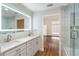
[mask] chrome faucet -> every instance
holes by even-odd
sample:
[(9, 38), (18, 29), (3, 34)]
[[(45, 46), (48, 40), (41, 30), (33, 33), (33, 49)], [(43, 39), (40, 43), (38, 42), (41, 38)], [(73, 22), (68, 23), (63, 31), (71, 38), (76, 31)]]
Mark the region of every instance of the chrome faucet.
[(9, 34), (8, 33), (6, 42), (8, 42), (12, 40), (12, 36)]

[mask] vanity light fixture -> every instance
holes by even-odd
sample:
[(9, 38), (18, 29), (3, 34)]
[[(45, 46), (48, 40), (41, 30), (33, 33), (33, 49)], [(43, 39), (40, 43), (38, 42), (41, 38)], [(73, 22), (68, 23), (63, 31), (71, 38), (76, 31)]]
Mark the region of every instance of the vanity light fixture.
[(30, 18), (31, 16), (28, 15), (17, 10), (7, 6), (8, 5), (2, 4), (1, 5), (15, 12), (17, 12), (21, 14)]

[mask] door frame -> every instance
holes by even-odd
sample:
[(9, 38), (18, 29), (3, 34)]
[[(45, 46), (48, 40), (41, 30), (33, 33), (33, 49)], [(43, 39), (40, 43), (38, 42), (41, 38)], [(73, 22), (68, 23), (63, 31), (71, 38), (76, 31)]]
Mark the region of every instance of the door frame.
[(41, 33), (42, 37), (41, 35), (42, 39), (42, 51), (44, 51), (44, 42), (43, 31), (44, 19), (45, 16), (58, 16), (58, 18), (60, 21), (60, 34), (59, 47), (59, 56), (61, 56), (61, 14), (52, 14), (48, 15), (43, 15), (42, 18), (42, 35)]

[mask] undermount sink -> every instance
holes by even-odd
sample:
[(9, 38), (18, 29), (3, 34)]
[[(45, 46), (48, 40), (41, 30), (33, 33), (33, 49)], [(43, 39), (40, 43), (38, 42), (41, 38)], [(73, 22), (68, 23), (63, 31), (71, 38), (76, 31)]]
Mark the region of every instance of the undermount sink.
[[(10, 41), (10, 43), (17, 43), (21, 42), (16, 40), (14, 41)], [(9, 43), (8, 41), (7, 43)]]
[(21, 41), (13, 40), (8, 42), (2, 42), (5, 43), (19, 43)]
[(20, 44), (20, 41), (12, 41), (8, 42), (4, 42), (0, 43), (0, 53), (3, 51), (7, 50)]
[(0, 47), (7, 46), (14, 45), (12, 44), (20, 43), (20, 41), (19, 41), (13, 40), (15, 41), (5, 42), (0, 43)]

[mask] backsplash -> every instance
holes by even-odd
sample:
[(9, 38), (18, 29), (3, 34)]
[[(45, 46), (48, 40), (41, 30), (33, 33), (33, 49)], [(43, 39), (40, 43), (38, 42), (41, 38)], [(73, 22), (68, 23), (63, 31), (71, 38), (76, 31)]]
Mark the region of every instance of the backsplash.
[(26, 31), (12, 31), (0, 32), (0, 42), (6, 42), (7, 38), (7, 35), (11, 35), (13, 40), (16, 39), (14, 40), (21, 38), (26, 37), (30, 35), (39, 35), (40, 34), (39, 31), (35, 30), (32, 31), (30, 30)]
[(5, 42), (7, 37), (7, 34), (0, 34), (0, 42)]
[(24, 32), (16, 32), (14, 33), (10, 32), (12, 33), (8, 33), (4, 34), (6, 33), (2, 34), (4, 33), (0, 34), (0, 42), (5, 42), (7, 39), (7, 35), (10, 34), (11, 35), (13, 39), (18, 39), (23, 37), (27, 37), (30, 32), (31, 31), (28, 31)]

